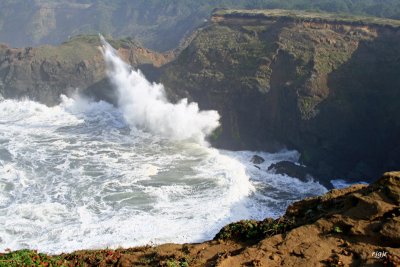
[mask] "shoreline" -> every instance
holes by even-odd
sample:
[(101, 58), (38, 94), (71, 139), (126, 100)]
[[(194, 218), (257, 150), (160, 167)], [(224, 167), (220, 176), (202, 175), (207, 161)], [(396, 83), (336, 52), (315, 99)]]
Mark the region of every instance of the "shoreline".
[(246, 263), (250, 266), (309, 266), (313, 264), (321, 264), (325, 266), (339, 266), (377, 264), (386, 264), (386, 266), (395, 266), (400, 263), (400, 250), (398, 246), (400, 239), (398, 231), (400, 224), (400, 172), (389, 172), (371, 185), (355, 185), (342, 189), (334, 189), (321, 196), (309, 198), (293, 203), (282, 217), (276, 220), (266, 219), (262, 221), (246, 220), (226, 225), (213, 240), (192, 244), (167, 244), (119, 249), (85, 250), (51, 256), (30, 250), (23, 250), (0, 255), (0, 266), (161, 266), (178, 267), (195, 266), (241, 266)]

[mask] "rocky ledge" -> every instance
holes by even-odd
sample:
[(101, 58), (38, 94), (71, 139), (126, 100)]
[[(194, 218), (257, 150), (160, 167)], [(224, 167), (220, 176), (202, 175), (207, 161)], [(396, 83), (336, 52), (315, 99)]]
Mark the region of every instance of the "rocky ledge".
[(400, 266), (400, 172), (389, 172), (371, 185), (356, 185), (340, 190), (335, 189), (322, 196), (305, 199), (289, 206), (285, 215), (278, 219), (266, 219), (262, 221), (242, 221), (225, 226), (213, 240), (198, 244), (166, 244), (158, 246), (149, 246), (125, 249), (109, 250), (82, 251), (54, 256), (50, 256), (33, 251), (25, 250), (0, 254), (0, 266), (182, 266), (347, 266)]
[[(0, 96), (7, 98), (29, 98), (48, 105), (54, 105), (59, 103), (61, 94), (69, 95), (79, 90), (95, 98), (115, 102), (115, 94), (106, 77), (104, 60), (100, 50), (100, 38), (96, 35), (80, 35), (72, 38), (58, 46), (45, 46), (22, 48), (13, 48), (0, 44)], [(122, 58), (134, 67), (138, 67), (151, 77), (152, 70), (172, 60), (174, 56), (173, 52), (165, 53), (158, 53), (145, 48), (130, 38), (117, 40), (107, 39)]]
[(365, 16), (359, 16), (343, 14), (320, 12), (315, 12), (296, 10), (270, 9), (263, 10), (261, 9), (250, 10), (236, 9), (225, 9), (215, 9), (211, 18), (213, 22), (230, 21), (237, 21), (241, 19), (250, 20), (248, 19), (259, 20), (256, 22), (260, 24), (260, 20), (272, 20), (282, 19), (287, 21), (298, 22), (334, 23), (343, 25), (376, 26), (384, 26), (390, 28), (395, 28), (400, 27), (400, 21), (398, 20), (377, 17)]

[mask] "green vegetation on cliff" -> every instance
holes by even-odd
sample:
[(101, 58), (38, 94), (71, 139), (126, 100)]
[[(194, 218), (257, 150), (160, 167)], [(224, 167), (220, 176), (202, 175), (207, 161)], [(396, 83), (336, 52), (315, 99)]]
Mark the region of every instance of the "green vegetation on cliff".
[(316, 175), (328, 179), (336, 177), (348, 177), (359, 180), (368, 180), (380, 173), (400, 166), (400, 162), (395, 155), (400, 151), (400, 146), (396, 136), (400, 136), (400, 111), (398, 103), (400, 96), (399, 62), (400, 21), (371, 18), (349, 17), (336, 18), (331, 14), (279, 11), (258, 11), (222, 10), (214, 13), (211, 23), (200, 32), (174, 62), (164, 67), (162, 81), (169, 89), (182, 97), (190, 97), (205, 109), (217, 109), (222, 116), (222, 131), (215, 142), (218, 146), (233, 149), (265, 149), (273, 151), (284, 145), (298, 150), (302, 155), (301, 161), (314, 169)]
[[(51, 256), (31, 250), (23, 250), (4, 253), (0, 253), (0, 267), (79, 266), (114, 266), (123, 267), (138, 266), (185, 267), (222, 266), (376, 266), (396, 266), (400, 264), (399, 234), (400, 220), (400, 172), (389, 172), (371, 185), (354, 185), (345, 189), (333, 190), (323, 195), (296, 202), (289, 206), (285, 214), (279, 219), (266, 219), (262, 221), (246, 220), (226, 225), (213, 240), (195, 244), (169, 244), (120, 249), (85, 250)], [(379, 251), (385, 257), (374, 257)]]
[[(161, 54), (146, 49), (130, 38), (112, 42), (126, 61), (141, 68), (152, 80), (158, 80), (159, 73), (170, 97), (175, 100), (186, 97), (199, 103), (202, 109), (217, 109), (222, 116), (222, 126), (211, 138), (213, 143), (221, 147), (233, 149), (262, 149), (274, 151), (285, 145), (300, 151), (302, 162), (315, 170), (315, 175), (327, 178), (348, 177), (359, 180), (366, 180), (380, 172), (396, 168), (400, 165), (397, 155), (400, 151), (397, 138), (400, 134), (399, 90), (400, 82), (398, 73), (400, 52), (398, 44), (400, 40), (398, 21), (346, 16), (344, 21), (329, 14), (275, 10), (261, 11), (220, 10), (215, 12), (211, 20), (188, 39), (186, 48), (182, 50), (174, 62), (164, 65), (175, 57), (173, 53)], [(47, 104), (57, 104), (60, 94), (67, 94), (79, 88), (98, 98), (113, 101), (113, 95), (105, 76), (103, 59), (98, 49), (99, 41), (97, 35), (81, 35), (70, 39), (59, 46), (42, 46), (37, 48), (15, 49), (0, 45), (0, 95), (7, 98), (27, 96)]]
[(283, 10), (281, 9), (257, 10), (219, 9), (214, 12), (212, 16), (237, 17), (241, 17), (267, 19), (287, 19), (300, 21), (317, 22), (327, 22), (356, 24), (367, 25), (379, 25), (386, 26), (400, 27), (400, 20), (367, 16), (359, 16), (347, 14), (339, 14), (320, 12), (315, 12), (295, 10)]
[[(61, 94), (70, 94), (79, 89), (98, 98), (113, 101), (114, 95), (106, 78), (105, 67), (103, 57), (99, 48), (100, 44), (100, 39), (98, 35), (81, 35), (74, 37), (58, 46), (47, 45), (34, 48), (25, 48), (17, 49), (8, 47), (4, 45), (0, 45), (0, 95), (7, 98), (29, 97), (45, 104), (52, 105), (58, 103)], [(120, 54), (122, 58), (134, 66), (144, 65), (149, 69), (159, 66), (171, 59), (171, 54), (166, 55), (154, 52), (142, 47), (131, 39), (127, 38), (118, 40), (107, 39)]]
[(60, 43), (72, 36), (80, 34), (94, 34), (101, 33), (111, 35), (116, 38), (131, 36), (140, 41), (147, 47), (159, 50), (167, 50), (176, 47), (182, 38), (205, 21), (214, 8), (281, 9), (309, 10), (373, 16), (400, 19), (400, 2), (396, 0), (357, 0), (353, 1), (343, 0), (239, 0), (208, 0), (204, 1), (186, 0), (116, 0), (112, 1), (100, 0), (55, 0), (51, 1), (43, 0), (2, 0), (0, 4), (0, 41), (11, 45), (20, 47), (43, 44), (51, 44)]

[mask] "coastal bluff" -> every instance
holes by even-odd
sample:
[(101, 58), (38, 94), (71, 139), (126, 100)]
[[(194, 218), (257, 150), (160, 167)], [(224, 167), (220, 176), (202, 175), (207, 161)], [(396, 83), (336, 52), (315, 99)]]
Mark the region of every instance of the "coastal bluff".
[[(162, 82), (171, 101), (187, 98), (198, 103), (201, 109), (218, 111), (221, 116), (221, 127), (216, 130), (209, 140), (215, 147), (233, 150), (260, 150), (275, 152), (283, 148), (294, 149), (301, 153), (300, 162), (313, 170), (313, 176), (328, 183), (330, 179), (345, 178), (354, 181), (366, 180), (370, 182), (381, 173), (395, 169), (400, 165), (399, 153), (400, 119), (400, 79), (398, 73), (400, 66), (400, 21), (373, 17), (344, 16), (336, 14), (278, 10), (223, 10), (214, 11), (209, 21), (187, 36), (175, 50), (161, 53), (147, 49), (130, 38), (110, 41), (124, 60), (142, 71), (150, 81)], [(34, 48), (11, 48), (5, 45), (0, 45), (0, 98), (29, 98), (51, 106), (60, 102), (60, 94), (70, 95), (77, 91), (96, 99), (116, 103), (115, 93), (106, 76), (102, 55), (98, 48), (100, 44), (98, 36), (83, 35), (72, 38), (59, 46), (41, 46)]]
[(371, 185), (354, 185), (348, 188), (332, 190), (321, 196), (309, 198), (292, 204), (281, 218), (261, 221), (242, 221), (225, 226), (216, 236), (214, 240), (196, 244), (170, 244), (111, 250), (112, 249), (78, 251), (73, 253), (49, 256), (36, 251), (24, 250), (0, 254), (0, 266), (118, 266), (122, 267), (135, 266), (186, 266), (220, 266), (326, 266), (398, 266), (400, 262), (400, 178), (400, 172), (388, 172)]
[(301, 152), (301, 163), (314, 169), (314, 176), (322, 179), (343, 178), (355, 181), (371, 181), (382, 173), (399, 167), (400, 137), (400, 107), (398, 103), (400, 99), (400, 46), (400, 21), (369, 17), (343, 16), (335, 14), (280, 10), (222, 10), (213, 13), (209, 24), (199, 31), (187, 47), (170, 63), (163, 66), (161, 80), (178, 98), (186, 97), (199, 103), (201, 108), (218, 110), (221, 115), (221, 126), (211, 138), (211, 142), (216, 146), (227, 149), (276, 151), (284, 147)]

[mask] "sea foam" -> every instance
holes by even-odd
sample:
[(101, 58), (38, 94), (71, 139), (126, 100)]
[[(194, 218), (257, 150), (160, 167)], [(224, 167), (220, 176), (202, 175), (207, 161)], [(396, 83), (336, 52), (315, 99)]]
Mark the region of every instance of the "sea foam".
[(75, 96), (71, 98), (62, 95), (60, 105), (50, 107), (28, 100), (5, 100), (0, 102), (0, 154), (0, 207), (0, 250), (29, 248), (51, 253), (69, 252), (73, 250), (112, 247), (125, 247), (168, 242), (181, 243), (198, 242), (210, 239), (226, 224), (243, 219), (262, 219), (281, 215), (288, 204), (295, 200), (323, 192), (325, 188), (312, 181), (305, 183), (293, 178), (265, 171), (269, 165), (281, 160), (297, 161), (298, 153), (287, 151), (275, 154), (256, 152), (266, 160), (257, 168), (249, 161), (255, 153), (249, 151), (237, 152), (223, 151), (205, 146), (204, 138), (218, 126), (219, 115), (214, 111), (200, 111), (195, 103), (188, 104), (185, 99), (175, 105), (166, 100), (162, 85), (149, 83), (140, 72), (133, 70), (119, 58), (108, 44), (104, 43), (103, 51), (108, 67), (108, 73), (120, 96), (119, 108), (103, 101), (95, 102)]
[(141, 72), (140, 70), (135, 70), (121, 59), (113, 48), (101, 37), (103, 45), (102, 50), (106, 62), (108, 75), (112, 83), (116, 87), (119, 98), (119, 105), (127, 122), (134, 126), (143, 128), (170, 139), (179, 140), (189, 139), (196, 142), (203, 143), (206, 136), (208, 135), (219, 126), (219, 115), (217, 111), (200, 111), (197, 103), (188, 103), (187, 99), (183, 99), (175, 104), (168, 102), (163, 85), (155, 83), (150, 83)]

